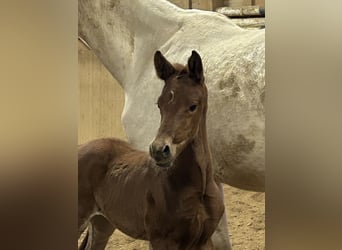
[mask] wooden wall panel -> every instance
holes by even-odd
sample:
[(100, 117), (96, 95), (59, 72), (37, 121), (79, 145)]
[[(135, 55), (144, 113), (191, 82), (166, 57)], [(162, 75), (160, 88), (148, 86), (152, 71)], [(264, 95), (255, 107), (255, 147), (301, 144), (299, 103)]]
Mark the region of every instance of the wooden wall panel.
[(253, 0), (225, 0), (224, 3), (225, 6), (234, 7), (248, 6), (253, 5)]
[(182, 8), (186, 9), (190, 8), (190, 3), (192, 9), (197, 9), (214, 11), (216, 8), (224, 6), (234, 7), (238, 7), (254, 5), (265, 6), (265, 0), (168, 0), (171, 2)]
[(189, 0), (168, 0), (179, 7), (180, 7), (184, 9), (188, 9), (189, 7)]
[(224, 5), (223, 0), (192, 0), (192, 9), (208, 10), (211, 11), (215, 10), (215, 9)]
[(265, 0), (253, 0), (253, 5), (264, 6), (265, 8)]
[(87, 48), (80, 42), (78, 51), (79, 59), (79, 108), (78, 131), (78, 143), (83, 143), (92, 139), (104, 137), (112, 137), (125, 138), (124, 130), (123, 130), (120, 119), (124, 103), (124, 94), (122, 88), (97, 58), (92, 51)]
[(211, 0), (211, 10), (215, 11), (218, 7), (220, 7), (224, 6), (223, 0)]

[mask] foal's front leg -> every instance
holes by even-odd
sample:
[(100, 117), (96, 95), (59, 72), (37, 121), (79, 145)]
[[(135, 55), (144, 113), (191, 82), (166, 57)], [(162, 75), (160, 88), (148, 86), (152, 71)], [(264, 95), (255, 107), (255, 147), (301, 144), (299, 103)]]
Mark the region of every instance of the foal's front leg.
[[(150, 250), (184, 250), (179, 245), (174, 242), (162, 241), (153, 241), (151, 242), (150, 243)], [(214, 246), (211, 240), (208, 240), (204, 245), (200, 245), (194, 246), (190, 248), (187, 248), (187, 250), (215, 250)]]
[(172, 241), (163, 239), (163, 240), (158, 239), (156, 240), (151, 240), (150, 243), (150, 249), (157, 250), (180, 250), (179, 245)]
[(87, 234), (88, 234), (87, 238), (87, 242), (81, 244), (85, 247), (83, 249), (81, 248), (78, 250), (104, 250), (110, 237), (113, 233), (115, 229), (106, 218), (100, 215), (96, 215), (91, 218), (90, 223)]
[[(225, 209), (221, 219), (220, 220), (218, 225), (211, 238), (213, 246), (214, 245), (214, 250), (232, 250), (232, 249), (229, 237), (228, 225), (226, 215), (226, 209)], [(224, 200), (224, 195), (223, 186), (222, 184), (218, 184), (222, 199)], [(152, 246), (151, 242), (149, 245), (149, 250), (155, 250)]]
[(209, 239), (204, 245), (198, 246), (191, 249), (192, 250), (216, 250), (216, 249), (213, 244), (211, 239)]

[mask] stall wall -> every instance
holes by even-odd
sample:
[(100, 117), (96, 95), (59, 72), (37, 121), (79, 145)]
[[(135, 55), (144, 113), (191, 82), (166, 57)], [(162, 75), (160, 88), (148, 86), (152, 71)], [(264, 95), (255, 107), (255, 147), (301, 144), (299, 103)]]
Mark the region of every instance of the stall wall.
[(90, 50), (79, 41), (78, 51), (79, 77), (79, 108), (78, 131), (78, 142), (83, 143), (92, 139), (104, 137), (112, 137), (125, 138), (124, 130), (123, 130), (120, 119), (124, 103), (124, 95), (121, 87), (108, 71), (100, 62), (91, 50)]

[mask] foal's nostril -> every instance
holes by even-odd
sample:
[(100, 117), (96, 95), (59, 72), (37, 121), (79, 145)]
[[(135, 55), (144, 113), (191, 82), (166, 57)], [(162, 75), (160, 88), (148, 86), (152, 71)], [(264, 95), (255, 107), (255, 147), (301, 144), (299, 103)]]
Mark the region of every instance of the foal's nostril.
[(168, 145), (166, 145), (164, 146), (162, 151), (164, 156), (169, 156), (170, 154), (170, 149)]

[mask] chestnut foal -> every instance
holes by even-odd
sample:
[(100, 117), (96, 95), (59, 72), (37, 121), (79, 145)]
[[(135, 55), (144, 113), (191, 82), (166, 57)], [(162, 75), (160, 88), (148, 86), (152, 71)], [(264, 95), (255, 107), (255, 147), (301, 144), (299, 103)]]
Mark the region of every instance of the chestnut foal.
[(211, 241), (211, 237), (224, 211), (224, 207), (222, 197), (213, 176), (210, 153), (207, 140), (206, 125), (207, 100), (208, 96), (206, 87), (204, 83), (203, 68), (200, 56), (194, 50), (186, 66), (169, 63), (158, 50), (154, 57), (155, 68), (159, 78), (166, 82), (157, 103), (161, 113), (161, 123), (157, 136), (151, 145), (149, 154), (132, 148), (129, 144), (118, 139), (108, 138), (94, 140), (80, 146), (78, 154), (79, 174), (78, 178), (79, 184), (78, 222), (80, 235), (90, 221), (87, 235), (79, 248), (95, 250), (104, 249), (110, 236), (116, 228), (128, 235), (137, 239), (149, 240), (154, 250), (193, 250), (214, 249)]

